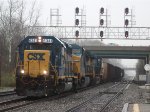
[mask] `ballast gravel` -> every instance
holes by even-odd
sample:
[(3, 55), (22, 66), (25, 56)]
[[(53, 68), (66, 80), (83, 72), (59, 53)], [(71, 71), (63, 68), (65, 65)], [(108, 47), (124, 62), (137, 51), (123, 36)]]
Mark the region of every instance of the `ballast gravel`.
[[(66, 97), (55, 100), (51, 100), (47, 99), (47, 100), (36, 103), (34, 103), (34, 104), (19, 108), (19, 109), (12, 110), (9, 112), (64, 112), (73, 107), (80, 104), (81, 103), (87, 100), (93, 96), (100, 91), (101, 91), (111, 86), (114, 83), (107, 83), (91, 89), (83, 91), (83, 92), (76, 93), (72, 95), (70, 95)], [(125, 103), (144, 103), (145, 101), (145, 92), (147, 92), (143, 89), (141, 89), (135, 84), (130, 84), (129, 88), (125, 90), (123, 94), (122, 94), (114, 101), (112, 103), (106, 110), (106, 112), (121, 112), (122, 109)], [(86, 112), (99, 112), (98, 107), (98, 101), (97, 104), (87, 105), (92, 108), (90, 109), (88, 109), (88, 111), (85, 109)]]
[(124, 93), (120, 95), (116, 100), (112, 102), (110, 106), (104, 111), (107, 112), (121, 112), (125, 103), (132, 103), (130, 104), (134, 103), (138, 103), (141, 104), (146, 102), (146, 89), (144, 89), (144, 84), (142, 88), (136, 84), (131, 84), (128, 89), (127, 89), (123, 92)]

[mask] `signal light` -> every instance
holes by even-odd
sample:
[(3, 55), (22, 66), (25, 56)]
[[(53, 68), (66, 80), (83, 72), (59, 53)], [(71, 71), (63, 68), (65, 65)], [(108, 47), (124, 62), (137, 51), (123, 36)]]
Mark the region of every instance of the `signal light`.
[(78, 37), (79, 36), (79, 32), (78, 29), (75, 33), (75, 36)]
[(100, 13), (103, 14), (104, 13), (104, 9), (103, 6), (100, 10)]
[(75, 12), (78, 16), (79, 10), (79, 8), (77, 7), (76, 7)]
[(125, 8), (125, 14), (127, 15), (129, 12), (129, 8)]
[(125, 26), (128, 26), (129, 22), (129, 20), (127, 18), (125, 21)]
[(100, 19), (100, 25), (103, 25), (104, 24), (104, 20), (102, 19)]
[(75, 25), (77, 25), (78, 27), (79, 23), (79, 19), (76, 19), (75, 21)]
[(103, 31), (100, 31), (100, 37), (103, 37)]
[(125, 31), (125, 37), (127, 38), (129, 34), (129, 32), (127, 31)]

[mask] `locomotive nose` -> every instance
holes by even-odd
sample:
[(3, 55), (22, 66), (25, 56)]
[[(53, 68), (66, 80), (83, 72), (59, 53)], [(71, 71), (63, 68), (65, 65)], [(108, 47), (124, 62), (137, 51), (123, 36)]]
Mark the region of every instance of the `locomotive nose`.
[(50, 51), (46, 50), (25, 50), (24, 53), (24, 75), (28, 75), (32, 77), (36, 77), (42, 75), (47, 76), (49, 73), (49, 65)]

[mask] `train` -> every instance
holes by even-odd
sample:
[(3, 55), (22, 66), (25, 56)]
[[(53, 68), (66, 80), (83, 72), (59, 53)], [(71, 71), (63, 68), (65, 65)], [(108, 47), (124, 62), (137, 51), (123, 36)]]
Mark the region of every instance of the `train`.
[(48, 96), (52, 94), (59, 94), (66, 91), (76, 91), (80, 88), (82, 88), (98, 84), (102, 82), (120, 80), (123, 75), (123, 70), (120, 68), (103, 62), (103, 58), (93, 54), (92, 54), (81, 46), (80, 46), (76, 44), (70, 44), (56, 37), (52, 36), (28, 36), (25, 38), (19, 43), (17, 51), (16, 68), (16, 91), (17, 95), (22, 96)]
[(111, 81), (112, 82), (119, 81), (123, 78), (121, 77), (124, 77), (124, 70), (118, 67), (108, 63), (104, 62), (102, 62), (101, 73), (101, 78), (102, 76), (101, 80), (102, 79), (101, 81), (106, 82), (110, 82)]

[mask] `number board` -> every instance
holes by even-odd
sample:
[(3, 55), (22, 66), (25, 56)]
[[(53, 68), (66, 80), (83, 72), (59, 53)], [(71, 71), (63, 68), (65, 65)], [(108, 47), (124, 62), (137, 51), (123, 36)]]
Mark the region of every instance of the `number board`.
[[(53, 40), (51, 39), (42, 39), (42, 41), (40, 42), (45, 43), (53, 43)], [(38, 43), (38, 39), (34, 39), (32, 38), (27, 41), (30, 43)]]

